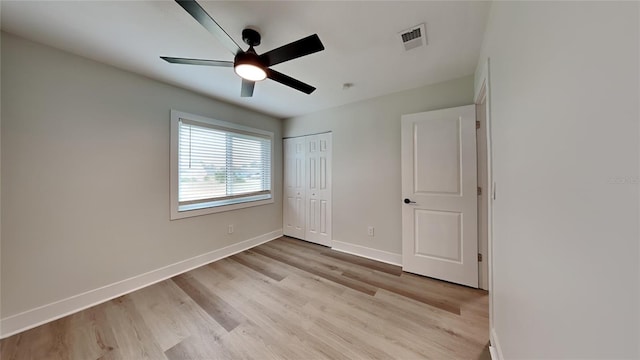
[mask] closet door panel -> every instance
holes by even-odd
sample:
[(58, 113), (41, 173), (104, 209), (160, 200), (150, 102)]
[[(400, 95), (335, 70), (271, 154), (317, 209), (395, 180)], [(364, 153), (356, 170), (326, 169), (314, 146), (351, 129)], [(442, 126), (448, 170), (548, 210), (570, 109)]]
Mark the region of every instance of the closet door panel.
[(304, 239), (306, 229), (305, 224), (306, 220), (305, 215), (305, 190), (306, 186), (305, 175), (305, 143), (304, 139), (298, 138), (284, 139), (283, 143), (284, 151), (284, 188), (283, 231), (284, 235)]
[(306, 240), (331, 247), (331, 175), (330, 171), (331, 167), (331, 134), (321, 134), (307, 137), (307, 173), (308, 177), (307, 200), (308, 204), (307, 213), (307, 223)]

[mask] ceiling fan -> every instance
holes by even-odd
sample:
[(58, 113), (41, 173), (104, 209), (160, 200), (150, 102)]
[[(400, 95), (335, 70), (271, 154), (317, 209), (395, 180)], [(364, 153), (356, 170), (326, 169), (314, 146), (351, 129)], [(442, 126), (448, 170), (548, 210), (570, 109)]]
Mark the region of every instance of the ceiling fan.
[(235, 55), (234, 61), (228, 61), (182, 58), (160, 56), (160, 58), (170, 63), (179, 64), (227, 67), (233, 67), (236, 74), (242, 78), (241, 97), (252, 97), (255, 83), (267, 78), (310, 95), (316, 88), (272, 69), (271, 66), (323, 50), (324, 47), (317, 34), (312, 35), (259, 55), (255, 52), (254, 47), (260, 44), (261, 36), (256, 30), (247, 28), (242, 31), (242, 39), (249, 47), (247, 51), (243, 51), (240, 47), (200, 5), (194, 0), (177, 0), (175, 1), (208, 31), (215, 36), (230, 51)]

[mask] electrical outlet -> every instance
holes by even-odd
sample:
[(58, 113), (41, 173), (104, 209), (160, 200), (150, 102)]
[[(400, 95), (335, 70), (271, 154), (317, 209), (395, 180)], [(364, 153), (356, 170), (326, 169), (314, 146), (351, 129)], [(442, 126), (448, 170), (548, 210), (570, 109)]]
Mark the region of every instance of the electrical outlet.
[(233, 224), (229, 224), (228, 227), (228, 234), (232, 234), (234, 232), (234, 228)]
[(369, 237), (373, 237), (374, 235), (374, 228), (373, 226), (369, 226), (367, 230), (367, 233)]

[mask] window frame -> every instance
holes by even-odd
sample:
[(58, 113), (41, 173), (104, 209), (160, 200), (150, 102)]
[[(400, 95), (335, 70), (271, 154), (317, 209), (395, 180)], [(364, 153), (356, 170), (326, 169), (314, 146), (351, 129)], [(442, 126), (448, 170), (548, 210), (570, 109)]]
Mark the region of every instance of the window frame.
[[(170, 218), (172, 220), (223, 212), (239, 209), (274, 203), (274, 183), (275, 179), (274, 168), (274, 133), (269, 131), (249, 127), (229, 122), (209, 118), (172, 109), (171, 114), (170, 149), (170, 201), (171, 205)], [(269, 139), (271, 148), (270, 165), (270, 175), (271, 179), (270, 186), (270, 198), (265, 199), (260, 197), (250, 196), (241, 197), (219, 201), (213, 201), (206, 203), (201, 203), (191, 206), (187, 209), (180, 210), (179, 197), (179, 161), (178, 157), (179, 145), (179, 125), (180, 119), (211, 126), (225, 128), (232, 132), (237, 129), (238, 133), (252, 134)]]

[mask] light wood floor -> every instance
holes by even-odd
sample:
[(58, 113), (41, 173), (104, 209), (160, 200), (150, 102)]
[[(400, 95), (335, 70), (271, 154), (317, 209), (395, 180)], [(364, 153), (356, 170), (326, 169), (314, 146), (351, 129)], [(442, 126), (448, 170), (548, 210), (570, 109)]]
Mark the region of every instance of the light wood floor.
[(0, 344), (0, 359), (124, 359), (129, 360), (152, 359), (400, 359), (480, 359), (488, 341), (488, 294), (484, 292), (402, 272), (398, 267), (345, 254), (299, 240), (284, 237), (263, 245), (66, 317), (3, 340)]

